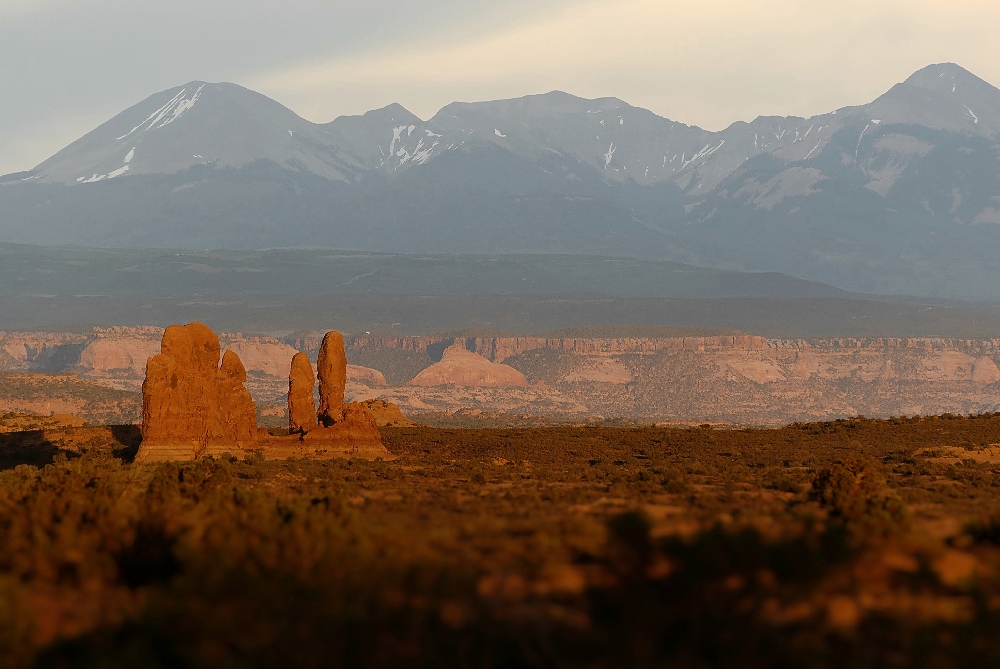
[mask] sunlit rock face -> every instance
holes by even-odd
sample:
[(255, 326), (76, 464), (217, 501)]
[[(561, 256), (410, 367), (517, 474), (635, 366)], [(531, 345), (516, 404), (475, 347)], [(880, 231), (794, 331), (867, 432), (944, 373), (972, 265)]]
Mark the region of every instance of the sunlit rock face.
[(343, 419), (343, 407), (347, 374), (347, 364), (343, 336), (338, 332), (328, 332), (324, 338), (320, 348), (317, 365), (319, 380), (319, 420), (323, 425), (328, 427)]
[(307, 354), (300, 352), (293, 357), (290, 369), (288, 401), (289, 429), (289, 434), (304, 434), (315, 428), (317, 424), (316, 402), (314, 396), (314, 389), (316, 381), (310, 360)]
[(183, 326), (171, 326), (164, 332), (160, 353), (149, 359), (143, 389), (143, 409), (142, 430), (144, 459), (191, 459), (211, 444), (222, 442), (240, 446), (257, 441), (256, 408), (250, 394), (245, 387), (246, 371), (237, 354), (227, 350), (220, 363), (221, 349), (219, 339), (211, 329), (199, 322)]

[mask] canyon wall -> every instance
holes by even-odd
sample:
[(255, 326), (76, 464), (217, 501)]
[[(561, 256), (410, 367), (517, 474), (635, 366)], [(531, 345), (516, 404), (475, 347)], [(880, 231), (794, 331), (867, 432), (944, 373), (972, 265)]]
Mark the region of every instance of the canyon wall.
[[(414, 413), (447, 412), (470, 407), (478, 410), (640, 419), (701, 420), (760, 425), (858, 415), (880, 416), (991, 411), (1000, 407), (1000, 339), (890, 338), (774, 339), (751, 335), (696, 337), (447, 337), (423, 336), (391, 337), (366, 335), (346, 338), (348, 359), (381, 369), (388, 378), (396, 375), (389, 388), (370, 389), (365, 396), (387, 399)], [(461, 380), (472, 374), (477, 359), (506, 365), (522, 373), (529, 383), (525, 386), (471, 388)], [(469, 375), (454, 369), (436, 385), (425, 385), (423, 369), (440, 366), (446, 351), (459, 347), (471, 353)], [(319, 339), (304, 336), (290, 342), (303, 350), (314, 350)]]
[[(664, 420), (686, 419), (762, 425), (864, 414), (872, 416), (978, 412), (1000, 409), (1000, 339), (892, 338), (772, 339), (751, 335), (700, 337), (458, 337), (424, 336), (393, 337), (365, 335), (345, 337), (348, 400), (385, 399), (412, 413), (452, 412), (463, 408), (531, 414)], [(8, 370), (62, 371), (118, 389), (138, 389), (147, 358), (157, 353), (162, 330), (155, 328), (106, 328), (82, 336), (35, 333), (0, 334), (0, 366)], [(289, 362), (297, 349), (308, 353), (314, 362), (321, 338), (308, 336), (285, 339), (225, 333), (219, 337), (224, 349), (234, 350), (247, 365), (247, 387), (261, 406), (285, 405)]]
[[(867, 351), (908, 349), (929, 352), (953, 351), (979, 356), (1000, 356), (1000, 338), (978, 340), (943, 338), (836, 338), (814, 339), (775, 339), (746, 334), (738, 335), (699, 337), (656, 337), (590, 338), (522, 336), (467, 337), (415, 336), (392, 337), (367, 335), (345, 336), (345, 345), (348, 350), (372, 349), (377, 350), (397, 350), (434, 355), (434, 350), (438, 348), (438, 355), (447, 347), (457, 342), (464, 342), (465, 348), (495, 362), (533, 350), (546, 349), (586, 355), (597, 354), (634, 354), (689, 351), (702, 353), (741, 350), (768, 350), (784, 356), (801, 351)], [(320, 339), (314, 336), (288, 338), (288, 343), (297, 349), (315, 354), (319, 347)]]

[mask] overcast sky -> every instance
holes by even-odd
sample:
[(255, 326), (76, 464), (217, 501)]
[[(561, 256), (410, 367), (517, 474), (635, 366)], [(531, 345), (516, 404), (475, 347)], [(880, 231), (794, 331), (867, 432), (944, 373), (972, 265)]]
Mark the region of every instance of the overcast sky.
[(110, 117), (155, 92), (193, 80), (233, 81), (271, 96), (311, 121), (323, 122), (397, 102), (426, 119), (447, 102), (503, 98), (558, 89), (587, 97), (615, 96), (669, 118), (713, 130), (763, 114), (807, 116), (871, 100), (919, 68), (935, 62), (954, 61), (994, 84), (1000, 84), (1000, 61), (995, 32), (1000, 24), (1000, 2), (993, 0), (325, 0), (172, 0), (168, 3), (131, 0), (0, 0), (0, 174), (28, 169)]

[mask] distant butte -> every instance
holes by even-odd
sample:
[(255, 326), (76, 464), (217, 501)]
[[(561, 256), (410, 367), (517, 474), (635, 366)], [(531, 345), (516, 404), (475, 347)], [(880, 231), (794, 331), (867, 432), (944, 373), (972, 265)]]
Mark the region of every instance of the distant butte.
[(464, 340), (460, 339), (444, 350), (441, 360), (418, 373), (408, 384), (412, 386), (433, 386), (448, 385), (478, 387), (525, 387), (529, 385), (525, 376), (514, 368), (504, 364), (495, 363), (476, 353), (466, 349)]

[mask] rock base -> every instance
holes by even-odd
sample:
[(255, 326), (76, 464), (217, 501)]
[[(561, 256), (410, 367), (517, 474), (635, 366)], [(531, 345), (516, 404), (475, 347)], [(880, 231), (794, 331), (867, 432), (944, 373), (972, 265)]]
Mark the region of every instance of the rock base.
[[(361, 403), (347, 403), (342, 406), (343, 419), (328, 427), (318, 426), (298, 438), (304, 450), (313, 452), (348, 453), (350, 457), (361, 457), (371, 459), (377, 457), (391, 457), (382, 442), (377, 421), (371, 410)], [(328, 457), (344, 457), (332, 455)]]
[(219, 457), (227, 454), (242, 458), (251, 453), (260, 451), (266, 459), (331, 459), (338, 458), (379, 459), (392, 459), (391, 455), (384, 445), (374, 415), (361, 403), (343, 404), (343, 420), (329, 427), (316, 427), (304, 435), (272, 436), (262, 433), (258, 440), (237, 442), (221, 440), (211, 440), (157, 439), (143, 442), (135, 458), (135, 463), (166, 461), (191, 461), (210, 456)]
[(272, 437), (260, 444), (265, 459), (335, 459), (339, 458), (375, 460), (380, 459), (389, 460), (394, 458), (381, 442), (376, 443), (334, 438), (307, 440), (303, 440), (297, 436), (293, 435), (286, 437)]
[(165, 439), (143, 440), (133, 462), (138, 463), (173, 461), (192, 461), (209, 456), (219, 457), (226, 453), (241, 457), (261, 448), (263, 441), (249, 441), (237, 442), (225, 440), (211, 441), (207, 443), (201, 440)]
[(380, 399), (371, 399), (361, 403), (372, 412), (377, 423), (381, 427), (412, 427), (420, 425), (415, 421), (403, 414), (397, 405)]

